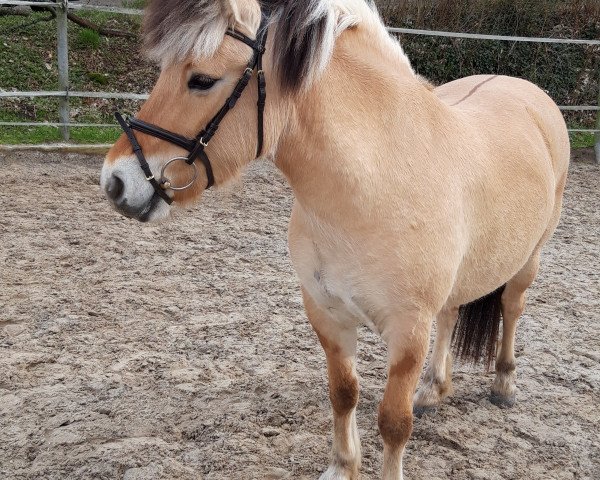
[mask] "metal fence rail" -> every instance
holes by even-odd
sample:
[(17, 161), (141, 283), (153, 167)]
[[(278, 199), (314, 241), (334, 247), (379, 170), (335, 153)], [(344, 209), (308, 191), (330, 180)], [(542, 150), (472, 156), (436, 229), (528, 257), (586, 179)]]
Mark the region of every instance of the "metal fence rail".
[(431, 36), (467, 39), (502, 41), (537, 43), (562, 44), (582, 45), (595, 46), (600, 46), (600, 40), (576, 39), (553, 38), (535, 37), (506, 36), (498, 35), (476, 34), (457, 32), (436, 31), (404, 28), (388, 27), (387, 29), (390, 33), (399, 34), (407, 34)]
[[(31, 98), (38, 97), (68, 97), (91, 98), (116, 99), (145, 100), (149, 98), (149, 94), (120, 93), (121, 92), (83, 92), (77, 91), (64, 90), (60, 91), (31, 91), (27, 92), (11, 91), (0, 91), (0, 98), (21, 97), (27, 97)], [(581, 107), (594, 109), (595, 107)]]
[[(131, 15), (143, 15), (143, 10), (119, 7), (97, 6), (71, 3), (67, 0), (63, 0), (36, 2), (17, 0), (0, 0), (0, 6), (54, 6), (57, 16), (57, 26), (58, 32), (57, 53), (60, 91), (33, 91), (29, 92), (9, 91), (0, 91), (0, 99), (12, 97), (56, 97), (60, 99), (59, 110), (59, 122), (0, 122), (0, 126), (51, 126), (60, 128), (64, 140), (69, 140), (69, 128), (86, 127), (93, 127), (104, 128), (117, 126), (112, 124), (70, 123), (69, 97), (80, 98), (90, 98), (144, 100), (148, 98), (148, 94), (142, 94), (111, 92), (82, 92), (69, 90), (67, 22), (67, 10), (84, 10)], [(439, 31), (392, 27), (387, 27), (388, 31), (393, 34), (404, 34), (480, 40), (557, 44), (566, 44), (584, 46), (600, 46), (600, 40), (508, 36)], [(579, 132), (596, 133), (596, 156), (600, 164), (600, 114), (599, 112), (596, 129), (571, 129), (570, 132)], [(599, 106), (560, 106), (562, 111), (595, 111), (600, 112), (600, 96), (598, 102)]]
[(110, 13), (133, 15), (143, 15), (143, 10), (118, 7), (100, 6), (81, 4), (72, 4), (58, 0), (57, 2), (49, 1), (36, 2), (16, 0), (5, 0), (0, 2), (0, 6), (4, 5), (13, 6), (50, 6), (55, 7), (61, 3), (67, 3), (67, 8), (71, 10), (81, 10), (100, 11)]

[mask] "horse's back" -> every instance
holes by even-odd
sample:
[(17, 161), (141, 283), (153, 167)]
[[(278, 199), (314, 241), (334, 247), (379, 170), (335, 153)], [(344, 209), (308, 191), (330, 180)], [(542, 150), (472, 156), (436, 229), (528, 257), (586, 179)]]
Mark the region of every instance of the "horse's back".
[(532, 83), (519, 78), (495, 75), (480, 75), (463, 78), (440, 86), (435, 89), (435, 94), (482, 137), (483, 141), (504, 149), (514, 147), (521, 151), (528, 146), (548, 154), (552, 167), (555, 179), (560, 179), (566, 174), (570, 156), (570, 146), (567, 128), (561, 112), (553, 100), (542, 90)]

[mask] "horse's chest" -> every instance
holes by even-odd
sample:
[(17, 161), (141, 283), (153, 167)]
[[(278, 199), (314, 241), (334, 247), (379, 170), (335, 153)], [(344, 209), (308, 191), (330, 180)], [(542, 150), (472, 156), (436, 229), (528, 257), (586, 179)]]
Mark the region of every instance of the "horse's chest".
[(309, 267), (301, 275), (302, 284), (316, 303), (338, 321), (355, 325), (364, 324), (377, 331), (367, 307), (368, 302), (366, 293), (361, 286), (362, 282), (357, 279), (351, 267), (334, 263), (328, 263), (325, 259), (315, 256)]

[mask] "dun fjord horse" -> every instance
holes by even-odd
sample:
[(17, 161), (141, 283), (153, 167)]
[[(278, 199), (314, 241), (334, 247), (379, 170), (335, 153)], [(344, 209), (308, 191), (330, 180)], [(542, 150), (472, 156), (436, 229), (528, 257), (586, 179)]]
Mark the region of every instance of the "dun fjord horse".
[[(402, 455), (412, 430), (413, 404), (418, 412), (435, 407), (452, 392), (450, 343), (454, 332), (461, 355), (491, 361), (495, 353), (501, 313), (504, 328), (496, 357), (492, 401), (506, 407), (516, 399), (514, 341), (517, 320), (523, 311), (526, 291), (538, 271), (540, 250), (558, 224), (569, 159), (569, 140), (560, 111), (544, 92), (526, 81), (498, 76), (469, 77), (433, 89), (416, 75), (399, 44), (388, 35), (372, 5), (362, 0), (157, 0), (150, 3), (145, 21), (147, 51), (163, 66), (160, 78), (136, 119), (119, 119), (125, 132), (108, 154), (102, 172), (102, 187), (118, 211), (144, 222), (167, 218), (171, 203), (184, 204), (199, 198), (206, 187), (225, 183), (257, 156), (270, 157), (291, 183), (295, 199), (289, 230), (290, 255), (300, 280), (307, 315), (326, 353), (334, 424), (332, 461), (322, 479), (357, 479), (361, 458), (355, 413), (359, 392), (355, 364), (358, 325), (364, 324), (380, 334), (389, 351), (389, 372), (377, 422), (384, 442), (383, 479), (402, 479)], [(433, 320), (437, 320), (437, 337), (422, 388), (413, 396), (426, 354)]]

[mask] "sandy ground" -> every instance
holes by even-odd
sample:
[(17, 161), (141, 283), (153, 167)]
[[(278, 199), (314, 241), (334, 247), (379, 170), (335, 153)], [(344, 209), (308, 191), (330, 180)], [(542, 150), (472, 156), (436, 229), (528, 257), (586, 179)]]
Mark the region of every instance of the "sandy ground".
[[(241, 182), (221, 192), (209, 192), (203, 204), (179, 215), (170, 224), (142, 225), (111, 212), (97, 187), (101, 158), (70, 155), (0, 154), (0, 306), (0, 479), (316, 479), (328, 462), (331, 423), (324, 356), (306, 320), (286, 248), (286, 227), (291, 204), (290, 189), (268, 164), (255, 164)], [(511, 410), (498, 410), (487, 398), (492, 375), (469, 367), (458, 367), (455, 376), (456, 394), (434, 416), (418, 419), (404, 460), (407, 479), (600, 479), (600, 330), (600, 167), (586, 162), (573, 165), (567, 191), (565, 213), (557, 234), (545, 250), (539, 279), (531, 290), (529, 305), (518, 332), (519, 404)], [(358, 415), (364, 454), (363, 479), (378, 479), (383, 449), (376, 428), (376, 412), (385, 381), (385, 351), (377, 337), (363, 329), (360, 344), (361, 397)]]

